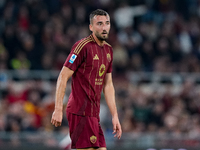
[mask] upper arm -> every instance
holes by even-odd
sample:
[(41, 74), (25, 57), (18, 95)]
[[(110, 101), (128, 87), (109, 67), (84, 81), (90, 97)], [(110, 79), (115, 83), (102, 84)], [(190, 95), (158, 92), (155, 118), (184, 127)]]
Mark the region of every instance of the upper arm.
[(106, 86), (113, 86), (112, 77), (112, 73), (107, 73), (105, 77), (104, 85), (104, 89)]
[(63, 66), (63, 67), (59, 75), (59, 78), (63, 80), (61, 81), (67, 82), (69, 78), (73, 75), (74, 71), (70, 69), (67, 67)]

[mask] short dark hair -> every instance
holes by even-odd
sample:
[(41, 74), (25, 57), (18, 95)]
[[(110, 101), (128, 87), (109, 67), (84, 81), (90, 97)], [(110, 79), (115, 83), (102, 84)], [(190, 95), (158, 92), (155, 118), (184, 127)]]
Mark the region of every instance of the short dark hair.
[(91, 13), (89, 17), (90, 21), (89, 19), (91, 25), (92, 22), (92, 18), (93, 20), (94, 16), (98, 15), (103, 16), (109, 16), (109, 14), (105, 11), (101, 9), (97, 9), (92, 12)]

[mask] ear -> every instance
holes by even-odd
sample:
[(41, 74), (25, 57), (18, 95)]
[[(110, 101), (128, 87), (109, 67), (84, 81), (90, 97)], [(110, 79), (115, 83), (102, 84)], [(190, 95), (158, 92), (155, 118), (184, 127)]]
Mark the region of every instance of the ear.
[(90, 31), (94, 32), (93, 31), (93, 27), (90, 23), (89, 27)]

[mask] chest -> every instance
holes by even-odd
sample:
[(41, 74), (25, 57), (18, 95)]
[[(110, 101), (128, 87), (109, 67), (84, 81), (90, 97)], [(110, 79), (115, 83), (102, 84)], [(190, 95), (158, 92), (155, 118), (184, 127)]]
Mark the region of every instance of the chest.
[(90, 47), (87, 51), (86, 59), (85, 64), (85, 69), (88, 70), (92, 70), (96, 72), (101, 76), (105, 73), (108, 68), (111, 62), (111, 50), (109, 48), (96, 46), (94, 47)]

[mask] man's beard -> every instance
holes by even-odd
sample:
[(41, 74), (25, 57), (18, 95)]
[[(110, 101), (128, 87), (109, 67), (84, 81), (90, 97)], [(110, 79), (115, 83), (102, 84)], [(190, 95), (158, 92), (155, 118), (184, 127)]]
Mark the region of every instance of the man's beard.
[(107, 35), (103, 36), (105, 35), (102, 36), (101, 34), (97, 33), (95, 34), (98, 39), (98, 40), (102, 41), (106, 41), (104, 40), (108, 39), (108, 33), (106, 31)]

